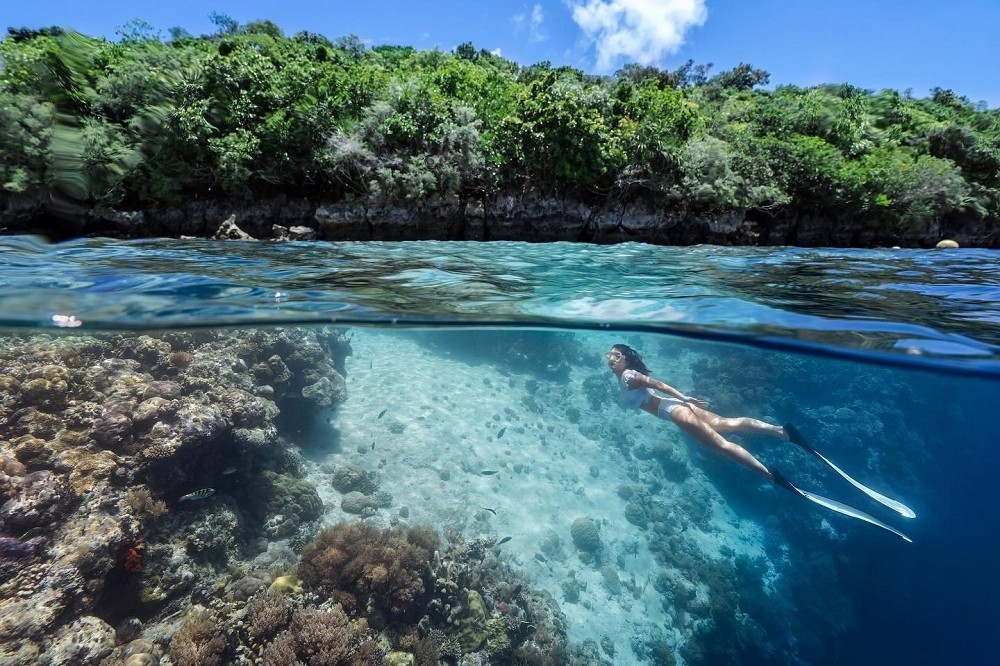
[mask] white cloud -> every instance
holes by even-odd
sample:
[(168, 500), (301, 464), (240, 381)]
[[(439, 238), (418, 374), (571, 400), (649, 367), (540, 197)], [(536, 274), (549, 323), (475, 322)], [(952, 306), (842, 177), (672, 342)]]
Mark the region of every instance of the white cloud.
[(609, 71), (619, 59), (646, 65), (658, 64), (665, 55), (674, 53), (683, 45), (686, 32), (692, 27), (702, 25), (707, 18), (706, 0), (565, 0), (572, 11), (573, 20), (584, 32), (588, 41), (595, 46), (597, 57), (596, 67), (601, 71)]
[(531, 17), (531, 26), (530, 33), (532, 41), (544, 41), (547, 39), (547, 35), (542, 31), (541, 26), (544, 20), (544, 14), (542, 6), (539, 3), (533, 6)]
[(513, 23), (518, 30), (527, 29), (530, 42), (542, 42), (548, 40), (548, 34), (543, 30), (542, 25), (545, 19), (543, 7), (539, 4), (534, 4), (529, 15), (520, 14), (513, 16)]

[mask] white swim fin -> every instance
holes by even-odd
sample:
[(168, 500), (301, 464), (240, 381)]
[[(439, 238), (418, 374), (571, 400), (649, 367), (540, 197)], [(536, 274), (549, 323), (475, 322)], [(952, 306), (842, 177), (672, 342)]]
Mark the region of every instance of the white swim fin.
[(853, 478), (820, 453), (806, 441), (796, 427), (791, 424), (785, 424), (784, 429), (790, 441), (817, 457), (859, 490), (878, 502), (907, 518), (915, 518), (915, 512), (904, 504), (886, 496), (866, 486)]
[(775, 485), (783, 488), (801, 497), (840, 514), (858, 519), (881, 528), (898, 536), (907, 542), (912, 543), (911, 539), (900, 531), (872, 516), (852, 506), (801, 489), (791, 483), (778, 470), (769, 470), (774, 478)]

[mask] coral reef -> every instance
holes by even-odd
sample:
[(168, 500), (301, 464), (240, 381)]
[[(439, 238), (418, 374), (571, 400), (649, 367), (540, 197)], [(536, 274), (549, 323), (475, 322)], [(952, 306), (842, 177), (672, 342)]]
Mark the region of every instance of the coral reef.
[[(338, 465), (324, 471), (330, 471), (333, 477), (331, 484), (339, 492), (344, 494), (340, 500), (340, 508), (346, 513), (350, 513), (368, 518), (375, 515), (379, 509), (385, 509), (392, 506), (392, 495), (384, 490), (379, 490), (380, 479), (378, 472), (369, 472), (359, 465), (349, 463), (345, 465)], [(392, 422), (388, 425), (391, 431), (396, 422)], [(406, 511), (405, 507), (401, 510)]]
[(678, 520), (665, 502), (653, 498), (652, 494), (646, 487), (630, 485), (618, 488), (617, 495), (627, 501), (625, 509), (625, 518), (631, 523), (644, 529), (651, 523), (659, 523), (658, 527), (661, 531), (665, 525), (673, 520)]
[[(474, 652), (479, 650), (487, 640), (487, 612), (482, 596), (475, 590), (467, 590), (461, 614), (455, 620), (457, 627), (456, 637), (460, 646), (464, 652)], [(501, 632), (504, 639), (507, 636)]]
[(590, 561), (599, 554), (603, 547), (597, 522), (587, 517), (579, 517), (571, 525), (570, 530), (572, 541), (581, 554), (581, 556), (585, 556)]
[(341, 493), (358, 492), (370, 496), (378, 490), (380, 480), (377, 472), (368, 472), (358, 465), (354, 464), (336, 466), (333, 471), (332, 486)]
[(436, 664), (441, 656), (457, 661), (481, 653), (493, 663), (560, 664), (571, 651), (567, 643), (565, 622), (552, 599), (531, 590), (526, 579), (498, 559), (495, 539), (464, 540), (457, 534), (449, 534), (450, 543), (444, 545), (434, 530), (424, 527), (382, 530), (366, 524), (342, 523), (323, 531), (304, 549), (299, 570), (306, 588), (321, 590), (351, 615), (361, 614), (372, 629), (403, 637), (392, 648), (413, 655), (413, 664)]
[[(430, 528), (383, 529), (382, 525), (409, 526), (409, 517), (427, 515), (410, 496), (398, 511), (386, 512), (394, 497), (380, 488), (381, 474), (339, 458), (321, 468), (340, 497), (305, 480), (319, 465), (314, 450), (300, 454), (288, 441), (336, 449), (336, 437), (318, 429), (345, 394), (344, 357), (351, 348), (339, 330), (207, 331), (139, 335), (11, 337), (0, 352), (0, 664), (155, 664), (168, 653), (171, 664), (585, 664), (621, 660), (628, 649), (648, 663), (781, 662), (777, 643), (797, 630), (781, 625), (797, 615), (781, 605), (794, 603), (801, 617), (830, 619), (797, 649), (820, 655), (853, 625), (848, 601), (831, 591), (843, 567), (834, 557), (790, 551), (785, 538), (797, 519), (778, 507), (766, 543), (771, 562), (793, 559), (799, 580), (789, 575), (775, 595), (769, 565), (728, 550), (705, 554), (721, 500), (704, 484), (683, 447), (654, 442), (620, 419), (593, 419), (586, 404), (604, 409), (615, 394), (605, 374), (583, 382), (588, 403), (555, 401), (553, 412), (611, 454), (572, 474), (577, 479), (612, 478), (606, 463), (623, 463), (628, 480), (606, 499), (626, 520), (597, 513), (541, 534), (534, 549), (519, 553), (520, 564), (556, 572), (550, 584), (576, 612), (593, 611), (595, 596), (621, 607), (649, 602), (666, 620), (640, 638), (609, 636), (572, 647), (559, 606), (505, 560), (497, 537), (492, 536), (503, 518), (503, 504), (485, 504), (475, 528), (458, 518), (443, 538)], [(572, 343), (545, 350), (529, 335), (471, 351), (477, 361), (500, 358), (527, 374), (522, 410), (541, 411), (548, 381), (560, 377), (577, 351)], [(491, 443), (505, 450), (527, 431), (510, 408), (488, 425)], [(325, 511), (320, 497), (365, 521), (335, 525), (316, 534)], [(390, 418), (378, 423), (391, 436), (420, 423)], [(495, 467), (526, 476), (530, 463), (516, 459)], [(463, 480), (458, 468), (439, 477), (457, 488)], [(849, 411), (821, 414), (847, 428)], [(896, 464), (887, 450), (872, 466)], [(542, 359), (554, 359), (553, 368), (538, 368)], [(725, 398), (753, 400), (751, 392)], [(738, 473), (720, 465), (720, 477)]]
[(407, 531), (379, 529), (365, 524), (339, 524), (319, 533), (304, 550), (298, 570), (310, 574), (299, 581), (292, 575), (279, 576), (266, 590), (270, 575), (258, 571), (233, 583), (228, 591), (216, 590), (174, 622), (165, 619), (158, 630), (146, 626), (146, 638), (134, 639), (107, 652), (103, 664), (149, 664), (165, 648), (175, 666), (194, 664), (347, 665), (411, 664), (415, 666), (477, 663), (574, 666), (604, 662), (567, 643), (565, 622), (552, 599), (530, 589), (527, 579), (497, 558), (499, 550), (492, 539), (460, 540), (445, 545), (433, 529), (416, 526)]
[(217, 666), (223, 662), (223, 656), (227, 646), (227, 641), (222, 628), (216, 623), (208, 612), (193, 612), (173, 636), (170, 642), (170, 655), (176, 666)]
[(68, 511), (77, 499), (71, 488), (67, 476), (47, 470), (40, 470), (26, 474), (19, 478), (13, 497), (7, 500), (0, 508), (0, 522), (9, 530), (20, 532), (52, 524)]
[(278, 632), (288, 626), (294, 609), (293, 603), (280, 593), (269, 590), (267, 593), (253, 597), (247, 605), (244, 617), (244, 626), (256, 642), (269, 642)]
[(253, 489), (247, 492), (245, 505), (253, 516), (263, 525), (266, 535), (273, 539), (291, 536), (303, 525), (316, 520), (322, 515), (323, 504), (316, 490), (311, 484), (287, 475), (266, 470), (253, 479), (249, 487)]
[(339, 605), (317, 608), (302, 608), (294, 610), (288, 629), (280, 633), (263, 651), (263, 662), (276, 666), (297, 666), (302, 663), (308, 666), (366, 666), (382, 663), (384, 656), (370, 633), (364, 620), (351, 621)]
[[(281, 474), (302, 465), (280, 435), (283, 418), (342, 401), (346, 384), (340, 371), (351, 346), (342, 332), (334, 329), (165, 332), (152, 335), (36, 335), (4, 337), (0, 350), (0, 620), (0, 662), (5, 664), (100, 663), (119, 643), (112, 625), (136, 613), (146, 620), (186, 608), (194, 598), (209, 597), (230, 566), (263, 547), (258, 540), (276, 514), (285, 516), (273, 534), (293, 532), (318, 517), (323, 507), (312, 487)], [(259, 514), (233, 499), (253, 496), (252, 483), (274, 478)], [(154, 648), (120, 655), (120, 662), (143, 663), (160, 658)], [(212, 498), (178, 504), (178, 497), (203, 487), (216, 490)], [(286, 369), (278, 375), (249, 371), (267, 363)], [(212, 661), (202, 645), (191, 658)]]
[(386, 508), (392, 505), (392, 496), (388, 492), (382, 491), (378, 491), (371, 495), (367, 495), (357, 491), (351, 491), (344, 495), (341, 500), (341, 509), (347, 513), (356, 514), (363, 516), (369, 516), (374, 515), (379, 508)]
[(342, 524), (323, 531), (303, 550), (299, 576), (309, 585), (329, 588), (334, 597), (352, 612), (372, 605), (388, 616), (405, 618), (426, 605), (430, 578), (430, 556), (440, 544), (415, 531), (412, 535), (399, 530), (383, 531), (365, 524)]

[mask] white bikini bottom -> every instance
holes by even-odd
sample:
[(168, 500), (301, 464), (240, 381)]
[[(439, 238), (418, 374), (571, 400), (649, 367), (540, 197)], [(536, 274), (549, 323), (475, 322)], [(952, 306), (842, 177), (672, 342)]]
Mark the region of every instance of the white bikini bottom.
[(660, 401), (657, 414), (659, 418), (666, 420), (670, 420), (670, 414), (676, 409), (682, 406), (686, 405), (686, 403), (678, 399), (671, 397), (660, 397)]

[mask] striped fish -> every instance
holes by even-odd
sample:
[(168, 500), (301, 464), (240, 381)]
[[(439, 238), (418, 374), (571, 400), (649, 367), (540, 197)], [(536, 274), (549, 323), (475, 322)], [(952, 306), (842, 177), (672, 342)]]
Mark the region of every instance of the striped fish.
[(204, 499), (213, 495), (215, 492), (215, 488), (204, 488), (199, 490), (186, 494), (179, 498), (179, 501), (190, 501)]

